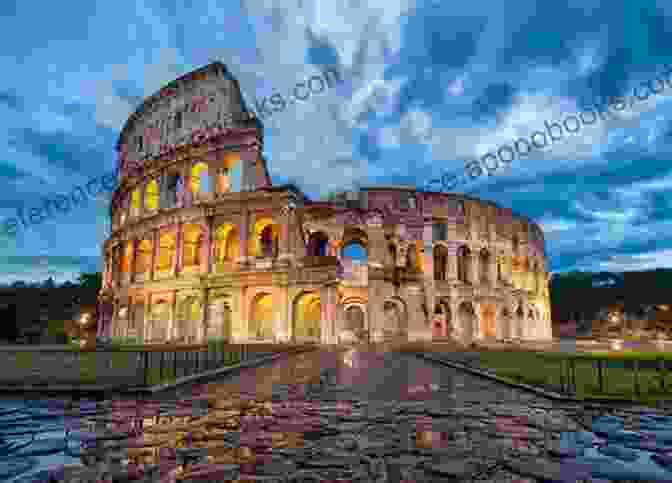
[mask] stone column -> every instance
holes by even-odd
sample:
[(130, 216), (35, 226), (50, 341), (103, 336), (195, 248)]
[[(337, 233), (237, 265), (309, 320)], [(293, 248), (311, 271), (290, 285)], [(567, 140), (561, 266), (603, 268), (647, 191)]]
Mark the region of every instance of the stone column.
[(209, 294), (210, 290), (205, 288), (201, 290), (202, 307), (201, 326), (199, 332), (199, 342), (202, 343), (206, 341), (207, 337), (209, 321)]
[(435, 307), (435, 291), (434, 268), (433, 245), (433, 231), (431, 222), (424, 225), (423, 230), (423, 253), (421, 254), (423, 257), (423, 274), (425, 297), (425, 303), (427, 307), (429, 320), (431, 321)]
[(159, 231), (160, 230), (156, 229), (151, 231), (152, 245), (152, 253), (150, 269), (149, 279), (154, 281), (155, 275), (155, 268), (156, 260), (158, 255), (159, 243)]
[(510, 254), (506, 254), (504, 257), (503, 275), (505, 280), (509, 285), (513, 285), (513, 256)]
[(470, 247), (469, 264), (469, 268), (468, 279), (474, 286), (480, 284), (479, 275), (479, 256), (478, 252)]
[(173, 291), (172, 294), (170, 315), (168, 332), (167, 337), (169, 340), (175, 337), (175, 331), (177, 315), (177, 291)]
[(289, 264), (291, 259), (293, 258), (290, 247), (290, 238), (291, 234), (290, 225), (292, 221), (293, 212), (294, 212), (293, 208), (287, 205), (280, 210), (280, 232), (279, 249), (278, 262), (282, 264)]
[(336, 302), (336, 286), (332, 284), (324, 285), (320, 290), (321, 314), (321, 339), (322, 343), (331, 344), (336, 342), (335, 337)]
[(249, 212), (245, 209), (242, 215), (241, 220), (240, 226), (238, 227), (240, 243), (240, 256), (238, 260), (239, 268), (244, 268), (247, 263), (248, 259), (249, 221)]
[(179, 222), (177, 225), (176, 248), (175, 264), (173, 272), (174, 276), (179, 276), (182, 267), (183, 251), (183, 223)]
[[(383, 333), (384, 314), (383, 309), (383, 302), (374, 296), (369, 301), (367, 305), (367, 319), (369, 323), (369, 327), (371, 342), (381, 340)], [(373, 292), (371, 285), (369, 288), (371, 294)]]
[(447, 253), (447, 267), (446, 272), (447, 276), (447, 280), (451, 282), (455, 282), (458, 278), (458, 271), (457, 269), (458, 265), (457, 255), (460, 244), (456, 242), (448, 242)]
[(212, 242), (211, 219), (207, 218), (205, 223), (200, 223), (201, 227), (204, 231), (203, 236), (204, 236), (203, 243), (200, 250), (200, 258), (201, 260), (199, 270), (200, 274), (205, 274), (210, 273), (211, 262), (210, 261), (210, 257), (212, 250)]
[(214, 249), (214, 231), (213, 226), (214, 220), (212, 216), (207, 217), (207, 231), (208, 235), (206, 239), (206, 263), (207, 265), (205, 270), (208, 274), (212, 273), (213, 269)]
[(278, 340), (283, 341), (288, 340), (290, 333), (288, 314), (288, 286), (275, 286), (273, 291), (274, 319), (274, 331)]
[(146, 292), (143, 296), (144, 300), (144, 309), (142, 333), (143, 335), (143, 340), (147, 341), (148, 337), (153, 337), (153, 333), (149, 335), (147, 329), (149, 327), (154, 328), (150, 325), (151, 311), (151, 294)]
[(489, 269), (489, 278), (491, 287), (498, 287), (497, 271), (497, 267), (498, 259), (497, 254), (494, 250), (489, 252), (490, 254), (488, 271)]

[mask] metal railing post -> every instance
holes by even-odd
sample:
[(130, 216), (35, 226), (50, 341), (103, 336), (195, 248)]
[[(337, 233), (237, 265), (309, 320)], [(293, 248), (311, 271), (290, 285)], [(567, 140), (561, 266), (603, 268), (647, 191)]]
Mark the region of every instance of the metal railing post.
[(163, 381), (163, 378), (164, 374), (163, 375), (164, 357), (165, 353), (163, 350), (160, 355), (159, 366), (160, 381)]
[(148, 358), (149, 352), (145, 350), (143, 353), (144, 355), (144, 366), (143, 370), (144, 374), (144, 385), (146, 386), (149, 384), (148, 379), (148, 370), (149, 362)]

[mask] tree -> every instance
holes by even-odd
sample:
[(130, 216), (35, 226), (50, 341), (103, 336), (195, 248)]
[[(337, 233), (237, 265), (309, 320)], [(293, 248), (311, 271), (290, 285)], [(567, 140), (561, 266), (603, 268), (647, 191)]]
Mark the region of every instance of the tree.
[(78, 277), (77, 281), (81, 288), (90, 289), (100, 290), (102, 286), (102, 272), (96, 272), (90, 273), (82, 272)]

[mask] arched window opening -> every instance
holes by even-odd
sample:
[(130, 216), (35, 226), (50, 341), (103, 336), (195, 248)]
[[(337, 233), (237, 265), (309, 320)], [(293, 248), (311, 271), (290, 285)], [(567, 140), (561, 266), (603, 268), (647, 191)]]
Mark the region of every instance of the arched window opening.
[(127, 274), (131, 272), (131, 265), (133, 257), (133, 241), (128, 241), (125, 246), (123, 254), (121, 258), (121, 265), (120, 269), (122, 273)]
[(177, 206), (178, 202), (178, 196), (180, 189), (181, 182), (181, 178), (178, 173), (172, 172), (167, 175), (165, 197), (165, 208), (171, 208)]
[(210, 179), (209, 174), (208, 165), (202, 162), (199, 162), (194, 164), (191, 170), (191, 187), (192, 193), (196, 194), (201, 193), (211, 193), (210, 184)]
[(463, 283), (469, 283), (470, 254), (469, 248), (465, 246), (461, 246), (458, 250), (457, 256), (458, 266), (458, 280)]
[(308, 256), (328, 256), (328, 237), (325, 233), (321, 232), (315, 232), (310, 235), (308, 243)]
[(174, 266), (176, 251), (176, 237), (174, 233), (165, 233), (159, 236), (159, 249), (156, 269), (159, 274), (167, 274), (171, 272)]
[(131, 200), (131, 216), (136, 217), (140, 215), (141, 209), (141, 193), (139, 188), (137, 188), (132, 191)]
[(201, 227), (198, 225), (192, 224), (184, 225), (183, 259), (183, 268), (190, 268), (199, 267), (201, 263), (201, 253), (203, 242), (203, 233)]
[(151, 268), (152, 248), (152, 242), (148, 239), (144, 239), (139, 242), (136, 263), (136, 269), (135, 271), (136, 275), (141, 275), (149, 273)]
[(446, 248), (442, 246), (436, 246), (434, 249), (433, 259), (434, 267), (434, 279), (438, 281), (443, 281), (447, 280), (447, 270), (446, 270), (448, 259), (448, 254)]
[(481, 283), (486, 284), (490, 284), (491, 280), (490, 279), (490, 253), (485, 249), (483, 249), (480, 254), (480, 277)]
[(261, 252), (261, 256), (267, 258), (275, 258), (277, 255), (278, 243), (278, 239), (274, 232), (272, 225), (268, 225), (260, 231), (259, 238)]
[(145, 191), (145, 200), (144, 198), (145, 205), (145, 209), (149, 211), (153, 211), (159, 209), (159, 187), (158, 183), (154, 178), (147, 183)]

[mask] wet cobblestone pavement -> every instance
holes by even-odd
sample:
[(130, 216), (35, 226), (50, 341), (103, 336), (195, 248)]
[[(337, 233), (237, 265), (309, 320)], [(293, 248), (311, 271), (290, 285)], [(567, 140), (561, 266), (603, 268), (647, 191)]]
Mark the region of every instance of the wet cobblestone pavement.
[[(57, 437), (50, 443), (28, 444), (25, 448), (6, 452), (1, 481), (34, 481), (39, 478), (48, 481), (48, 472), (26, 473), (35, 449), (56, 449), (81, 460), (84, 466), (68, 466), (53, 474), (54, 481), (236, 481), (276, 482), (293, 481), (366, 482), (513, 481), (521, 483), (543, 481), (672, 481), (672, 430), (667, 434), (664, 429), (672, 420), (659, 413), (613, 409), (607, 414), (575, 404), (558, 403), (410, 356), (364, 348), (357, 350), (322, 350), (290, 357), (231, 376), (222, 381), (184, 387), (150, 399), (74, 402), (79, 412), (74, 414), (67, 404), (51, 401), (33, 407), (32, 417), (69, 413), (67, 438), (59, 440), (66, 448), (57, 448)], [(28, 421), (19, 412), (0, 414), (0, 432), (6, 440)]]

